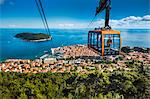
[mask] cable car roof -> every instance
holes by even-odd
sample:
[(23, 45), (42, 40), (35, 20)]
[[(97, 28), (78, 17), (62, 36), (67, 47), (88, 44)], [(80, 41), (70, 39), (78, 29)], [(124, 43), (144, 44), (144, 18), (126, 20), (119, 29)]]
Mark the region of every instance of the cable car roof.
[(120, 31), (116, 30), (92, 30), (88, 32), (93, 33), (108, 34), (120, 34)]

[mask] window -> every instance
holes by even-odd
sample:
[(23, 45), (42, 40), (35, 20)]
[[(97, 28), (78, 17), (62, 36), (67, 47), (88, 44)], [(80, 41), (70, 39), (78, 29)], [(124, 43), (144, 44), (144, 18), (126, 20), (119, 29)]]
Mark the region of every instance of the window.
[(120, 49), (120, 35), (116, 34), (108, 34), (104, 35), (104, 54), (107, 55), (107, 54), (110, 55), (118, 54)]

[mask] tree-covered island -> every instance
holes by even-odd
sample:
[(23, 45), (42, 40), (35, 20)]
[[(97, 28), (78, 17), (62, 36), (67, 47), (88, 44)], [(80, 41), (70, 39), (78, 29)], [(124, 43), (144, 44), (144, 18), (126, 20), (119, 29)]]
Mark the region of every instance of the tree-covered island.
[(51, 36), (46, 34), (40, 33), (36, 33), (22, 32), (24, 33), (19, 33), (14, 36), (17, 38), (19, 38), (26, 41), (45, 41), (50, 40), (53, 38)]

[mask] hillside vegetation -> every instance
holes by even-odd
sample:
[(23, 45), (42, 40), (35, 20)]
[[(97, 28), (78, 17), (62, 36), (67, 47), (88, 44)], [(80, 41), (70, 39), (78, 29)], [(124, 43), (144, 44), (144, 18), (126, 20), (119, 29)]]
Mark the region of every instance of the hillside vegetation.
[(128, 71), (118, 70), (111, 72), (106, 70), (102, 72), (95, 70), (96, 71), (88, 74), (72, 73), (51, 73), (51, 72), (35, 74), (30, 73), (24, 74), (26, 73), (5, 72), (0, 72), (0, 98), (3, 99), (17, 99), (15, 98), (22, 99), (83, 99), (81, 98), (88, 99), (129, 99), (134, 98), (136, 99), (148, 97), (150, 94), (148, 91), (149, 89), (148, 85), (150, 81), (149, 76), (139, 72), (135, 71)]

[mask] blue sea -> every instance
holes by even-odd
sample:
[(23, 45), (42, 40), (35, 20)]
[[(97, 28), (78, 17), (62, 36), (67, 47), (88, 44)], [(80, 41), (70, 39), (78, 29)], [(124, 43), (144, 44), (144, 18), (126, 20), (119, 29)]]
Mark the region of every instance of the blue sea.
[[(53, 38), (53, 40), (52, 41), (42, 42), (29, 42), (18, 39), (14, 37), (17, 33), (28, 32), (40, 33), (45, 33), (47, 32), (43, 29), (0, 29), (0, 61), (7, 59), (13, 58), (30, 59), (34, 59), (44, 54), (45, 51), (50, 51), (51, 47), (52, 48), (69, 45), (80, 44), (87, 44), (87, 36), (89, 29), (51, 29), (51, 34)], [(116, 29), (121, 31), (121, 36), (123, 41), (122, 44), (124, 46), (131, 46), (131, 47), (135, 46), (142, 47), (146, 47), (150, 48), (150, 29)]]

